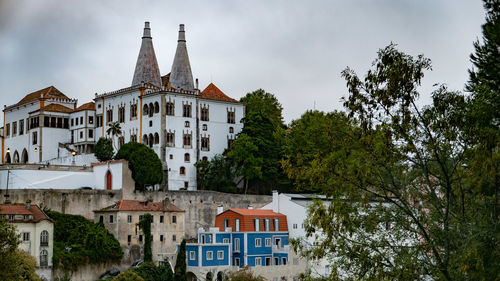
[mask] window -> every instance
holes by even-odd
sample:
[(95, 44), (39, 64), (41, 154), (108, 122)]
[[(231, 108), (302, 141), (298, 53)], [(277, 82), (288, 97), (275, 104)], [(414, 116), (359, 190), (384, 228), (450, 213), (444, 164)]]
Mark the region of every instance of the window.
[(235, 122), (235, 112), (233, 111), (228, 111), (227, 114), (227, 123), (234, 124)]
[(169, 102), (167, 103), (166, 104), (166, 115), (173, 116), (174, 114), (174, 103), (170, 102)]
[(30, 232), (23, 232), (22, 235), (22, 241), (30, 241)]
[(159, 144), (159, 135), (160, 134), (156, 133), (154, 135), (154, 142), (155, 144)]
[[(57, 118), (57, 128), (63, 128), (63, 118)], [(80, 118), (83, 119), (83, 117)], [(83, 122), (82, 123), (83, 125)]]
[(88, 132), (88, 134), (89, 138), (93, 138), (93, 129), (89, 129)]
[(32, 135), (32, 144), (35, 145), (37, 144), (37, 132), (33, 132)]
[(40, 235), (40, 246), (48, 246), (49, 236), (49, 234), (47, 230), (43, 230)]
[(219, 260), (223, 260), (224, 258), (224, 252), (222, 251), (217, 251), (217, 259)]
[(131, 134), (130, 141), (133, 142), (137, 142), (137, 136), (138, 135), (134, 134), (132, 136)]
[(162, 215), (160, 215), (160, 223), (164, 223), (164, 216)]
[(265, 246), (267, 247), (271, 247), (271, 238), (265, 238)]
[(143, 217), (143, 215), (139, 215), (139, 221), (141, 221)]
[(96, 126), (98, 127), (102, 127), (103, 125), (103, 117), (102, 115), (98, 115), (97, 118)]
[(114, 223), (114, 217), (115, 216), (111, 215), (109, 217), (109, 223)]
[(119, 107), (118, 112), (118, 120), (120, 123), (124, 123), (125, 121), (125, 107), (121, 106), (123, 107)]
[(210, 149), (209, 145), (210, 145), (209, 141), (209, 137), (201, 137), (201, 150), (204, 151), (209, 151)]
[(64, 118), (63, 121), (63, 128), (68, 129), (69, 127), (69, 120), (68, 118)]
[(277, 248), (281, 248), (281, 239), (280, 238), (276, 238), (275, 240), (275, 244)]
[(84, 138), (83, 137), (83, 131), (80, 131), (80, 139)]
[(270, 266), (271, 264), (271, 258), (270, 257), (266, 257), (265, 260), (265, 266)]
[(205, 107), (201, 109), (201, 121), (209, 121), (209, 109), (206, 107)]
[(231, 147), (234, 140), (235, 139), (230, 139), (229, 137), (227, 141), (228, 144), (227, 145), (229, 149)]
[(270, 231), (270, 219), (266, 218), (265, 220), (264, 218), (265, 227), (265, 231), (268, 232)]
[(239, 258), (235, 258), (235, 264), (233, 265), (237, 266), (240, 266), (240, 259)]
[(260, 220), (259, 218), (255, 218), (254, 221), (254, 225), (255, 231), (258, 231), (256, 232), (260, 231)]
[(131, 104), (130, 107), (130, 120), (138, 118), (137, 117), (137, 104), (135, 103), (136, 104)]
[(180, 167), (180, 173), (179, 171), (180, 175), (185, 175), (186, 174), (185, 167), (181, 166), (183, 167)]
[[(106, 122), (109, 123), (113, 121), (113, 111), (114, 110), (111, 109), (107, 110), (106, 115)], [(78, 121), (77, 124), (78, 126)]]
[(7, 124), (6, 127), (6, 136), (10, 136), (10, 124)]
[(173, 158), (173, 154), (170, 154), (169, 157), (170, 160), (174, 159)]
[(12, 125), (12, 134), (13, 136), (17, 135), (17, 122), (13, 122)]
[(229, 243), (229, 238), (224, 238), (223, 241), (223, 243)]
[(229, 219), (224, 219), (224, 229), (225, 229), (229, 227)]
[(229, 127), (229, 133), (234, 133), (234, 128), (233, 127)]
[(127, 223), (132, 223), (132, 215), (128, 215), (127, 218)]
[(207, 131), (208, 127), (207, 128), (207, 124), (203, 124), (202, 126), (202, 130), (205, 131)]
[(191, 147), (191, 136), (192, 138), (191, 134), (184, 134), (183, 137), (183, 146), (186, 147)]
[(184, 189), (188, 189), (189, 185), (189, 183), (190, 182), (186, 181), (184, 183)]
[(24, 133), (24, 120), (20, 120), (19, 123), (19, 135), (23, 135)]
[[(80, 119), (80, 124), (83, 125), (84, 125), (83, 116), (81, 116)], [(59, 119), (58, 122), (59, 124)]]
[(100, 223), (103, 223), (104, 218), (102, 217), (104, 216), (100, 215), (99, 220)]
[(71, 122), (71, 126), (74, 126), (74, 119), (72, 117)]
[(168, 132), (170, 133), (166, 133), (166, 145), (169, 147), (173, 147), (175, 143), (174, 142), (174, 133)]
[(184, 156), (184, 161), (186, 162), (190, 162), (190, 154), (189, 153), (185, 153)]
[(159, 113), (159, 104), (160, 103), (156, 102), (154, 104), (154, 113)]
[(35, 128), (39, 127), (39, 117), (34, 117), (30, 119), (30, 128)]
[(391, 223), (392, 222), (389, 221), (385, 222), (385, 229), (386, 231), (390, 231), (391, 229)]
[(190, 122), (189, 121), (185, 121), (185, 127), (188, 128), (190, 127)]
[(149, 107), (149, 112), (148, 116), (151, 117), (153, 116), (154, 112), (154, 106), (151, 102), (148, 107)]
[(255, 247), (261, 247), (261, 238), (256, 238), (255, 241)]
[(207, 156), (203, 156), (202, 159), (202, 161), (208, 161), (208, 157)]
[(162, 235), (160, 235), (160, 241), (163, 242), (164, 240), (164, 236)]
[(258, 257), (256, 258), (255, 259), (255, 265), (257, 266), (261, 266), (262, 265), (261, 260), (261, 259), (262, 258)]
[(145, 133), (145, 135), (143, 135), (143, 144), (147, 146), (148, 146), (148, 137)]
[(187, 104), (184, 104), (183, 107), (183, 117), (191, 117), (191, 105)]
[(151, 119), (149, 122), (149, 127), (152, 127), (153, 126), (153, 122)]
[[(75, 125), (78, 126), (79, 125), (79, 121), (78, 117), (76, 118), (75, 119), (75, 123), (76, 121)], [(48, 120), (48, 117), (46, 117), (47, 119), (46, 120)], [(45, 123), (45, 119), (44, 122)]]
[(93, 124), (93, 123), (94, 119), (93, 121), (94, 117), (93, 116), (89, 116), (88, 118), (88, 122), (89, 124)]
[(127, 244), (130, 245), (131, 243), (131, 235), (128, 235), (127, 238)]
[(143, 114), (144, 116), (148, 115), (149, 111), (148, 105), (146, 103), (143, 107)]
[(174, 214), (172, 217), (172, 223), (176, 223), (176, 217)]
[(47, 267), (48, 265), (48, 251), (46, 250), (42, 250), (40, 253), (40, 267)]
[(240, 231), (240, 219), (236, 219), (235, 222), (235, 231), (238, 232)]
[(142, 243), (143, 239), (143, 236), (141, 235), (139, 235), (139, 243)]
[(279, 218), (274, 218), (274, 231), (279, 231)]
[(212, 260), (213, 258), (213, 252), (211, 251), (207, 251), (206, 254), (206, 259), (208, 260)]
[(282, 265), (286, 265), (287, 263), (287, 259), (286, 258), (282, 258)]
[(196, 252), (194, 251), (190, 251), (189, 254), (189, 259), (191, 260), (195, 260), (195, 256)]

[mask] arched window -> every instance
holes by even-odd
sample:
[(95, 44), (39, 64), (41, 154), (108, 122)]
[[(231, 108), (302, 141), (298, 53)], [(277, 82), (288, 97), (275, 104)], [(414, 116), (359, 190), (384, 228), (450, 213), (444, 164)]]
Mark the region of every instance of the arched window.
[(159, 106), (158, 102), (155, 102), (154, 105), (154, 111), (155, 113), (159, 113)]
[(48, 246), (49, 236), (49, 235), (48, 231), (44, 230), (43, 230), (40, 235), (40, 246)]
[(152, 117), (154, 113), (154, 107), (153, 103), (150, 103), (149, 106), (149, 117)]
[(42, 250), (40, 253), (40, 267), (47, 267), (48, 265), (48, 254), (47, 250)]
[(183, 167), (180, 167), (180, 175), (185, 175), (186, 174), (185, 167), (181, 166)]
[(208, 157), (207, 156), (203, 156), (205, 157), (202, 157), (203, 162), (204, 161), (208, 161)]
[(14, 152), (13, 164), (14, 163), (19, 163), (19, 154), (17, 150)]
[(143, 107), (143, 115), (148, 115), (148, 106), (146, 103)]
[(106, 183), (106, 188), (107, 190), (111, 190), (112, 188), (112, 175), (110, 171), (108, 170), (106, 174), (106, 179), (105, 177)]
[(143, 143), (144, 145), (148, 145), (148, 137), (145, 133), (145, 135), (143, 135)]
[(189, 153), (185, 153), (184, 157), (184, 161), (186, 162), (190, 162), (190, 154)]
[(154, 135), (154, 142), (155, 144), (159, 144), (159, 135), (160, 134), (156, 133)]
[(154, 143), (154, 139), (152, 134), (149, 134), (149, 140), (148, 138), (149, 147), (152, 147)]
[(21, 162), (23, 163), (27, 163), (28, 161), (28, 154), (26, 149), (24, 149), (22, 153), (22, 157)]
[(6, 157), (5, 160), (6, 158), (5, 162), (8, 164), (12, 163), (11, 162), (11, 157), (9, 152), (6, 153)]

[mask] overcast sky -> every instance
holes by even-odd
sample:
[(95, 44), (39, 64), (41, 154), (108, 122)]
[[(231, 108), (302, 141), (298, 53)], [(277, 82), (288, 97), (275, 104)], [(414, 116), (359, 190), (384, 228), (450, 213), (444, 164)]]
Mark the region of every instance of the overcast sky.
[(468, 77), (467, 69), (471, 67), (469, 56), (473, 50), (472, 42), (482, 35), (480, 27), (484, 20), (482, 2), (478, 0), (396, 0), (256, 1), (238, 0), (216, 1), (73, 1), (40, 1), (0, 0), (0, 105), (16, 103), (28, 93), (53, 85), (68, 96), (79, 100), (79, 105), (92, 100), (95, 94), (111, 91), (130, 86), (141, 41), (144, 21), (151, 21), (153, 42), (162, 76), (169, 73), (176, 48), (178, 24), (185, 23), (188, 50), (194, 77), (199, 78), (201, 90), (212, 82), (228, 95), (237, 99), (260, 87), (276, 95), (283, 106), (285, 122), (299, 118), (308, 108), (329, 111), (342, 108), (340, 98), (347, 94), (345, 82), (339, 74), (347, 65), (363, 76), (376, 56), (376, 51), (394, 41), (400, 50), (412, 55), (424, 54), (433, 61), (433, 71), (427, 74), (422, 89), (422, 104), (428, 103), (433, 83), (446, 83), (451, 89), (462, 90)]

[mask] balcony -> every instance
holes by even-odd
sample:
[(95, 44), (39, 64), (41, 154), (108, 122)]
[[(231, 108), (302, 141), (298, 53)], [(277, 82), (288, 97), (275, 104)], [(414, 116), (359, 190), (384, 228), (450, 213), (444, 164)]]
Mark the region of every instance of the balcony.
[(280, 247), (276, 245), (273, 245), (272, 248), (272, 253), (289, 253), (289, 245), (282, 246)]

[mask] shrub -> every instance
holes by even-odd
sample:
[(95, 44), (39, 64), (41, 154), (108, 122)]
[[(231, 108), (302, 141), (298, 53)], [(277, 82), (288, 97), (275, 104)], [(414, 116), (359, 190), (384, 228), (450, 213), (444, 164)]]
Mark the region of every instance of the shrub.
[(113, 148), (112, 143), (110, 139), (100, 137), (94, 147), (94, 154), (99, 161), (104, 162), (102, 161), (107, 161), (113, 159)]

